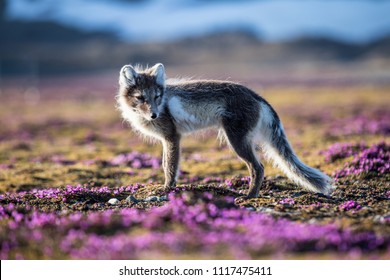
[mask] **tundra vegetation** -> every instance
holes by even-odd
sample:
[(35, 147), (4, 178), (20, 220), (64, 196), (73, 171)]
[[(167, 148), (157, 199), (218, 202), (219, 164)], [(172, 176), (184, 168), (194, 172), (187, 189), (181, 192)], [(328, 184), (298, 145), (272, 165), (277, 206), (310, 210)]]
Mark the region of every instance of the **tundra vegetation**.
[(390, 100), (389, 87), (380, 85), (366, 86), (359, 85), (281, 86), (260, 87), (258, 81), (245, 84), (260, 92), (273, 106), (280, 116), (290, 142), (304, 162), (321, 170), (335, 179), (337, 189), (329, 196), (310, 193), (294, 185), (269, 164), (265, 166), (266, 177), (258, 199), (234, 200), (248, 189), (247, 167), (224, 145), (219, 145), (215, 132), (207, 131), (196, 137), (186, 137), (183, 142), (179, 185), (169, 193), (163, 191), (163, 174), (161, 166), (161, 146), (148, 144), (134, 134), (115, 109), (115, 87), (89, 87), (88, 81), (79, 79), (70, 86), (52, 83), (41, 84), (39, 88), (22, 89), (20, 85), (15, 84), (2, 88), (0, 110), (0, 259), (234, 259), (390, 259), (390, 143)]

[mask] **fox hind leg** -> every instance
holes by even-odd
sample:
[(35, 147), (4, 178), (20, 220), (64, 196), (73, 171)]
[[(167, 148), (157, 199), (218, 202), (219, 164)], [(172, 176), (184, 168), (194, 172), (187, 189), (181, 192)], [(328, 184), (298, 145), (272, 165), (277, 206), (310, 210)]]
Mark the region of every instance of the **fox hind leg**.
[(246, 164), (250, 173), (251, 180), (248, 194), (246, 198), (257, 198), (259, 195), (259, 193), (264, 176), (264, 168), (255, 153), (255, 147), (248, 137), (247, 133), (241, 133), (235, 129), (225, 125), (224, 130), (228, 142), (232, 148), (236, 153)]

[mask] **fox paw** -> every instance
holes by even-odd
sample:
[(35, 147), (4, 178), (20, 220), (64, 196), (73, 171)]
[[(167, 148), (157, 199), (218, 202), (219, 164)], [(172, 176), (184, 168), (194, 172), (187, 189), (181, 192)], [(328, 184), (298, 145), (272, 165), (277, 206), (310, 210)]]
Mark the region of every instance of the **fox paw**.
[(162, 191), (166, 193), (168, 193), (173, 190), (174, 190), (175, 186), (164, 185), (162, 188)]

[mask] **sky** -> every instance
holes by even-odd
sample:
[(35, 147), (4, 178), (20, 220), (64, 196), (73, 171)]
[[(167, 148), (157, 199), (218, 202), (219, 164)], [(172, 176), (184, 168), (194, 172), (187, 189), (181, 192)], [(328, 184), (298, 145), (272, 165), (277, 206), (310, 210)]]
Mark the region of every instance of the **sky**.
[(145, 41), (168, 41), (188, 37), (198, 36), (219, 31), (228, 31), (247, 30), (266, 41), (282, 41), (304, 36), (328, 37), (348, 42), (361, 43), (368, 42), (390, 34), (390, 1), (348, 0), (263, 0), (259, 1), (251, 0), (238, 1), (228, 0), (189, 0), (185, 1), (175, 0), (153, 0), (139, 1), (101, 0), (8, 0), (7, 15), (9, 19), (38, 20), (48, 20), (89, 31), (112, 31), (124, 40), (136, 42)]

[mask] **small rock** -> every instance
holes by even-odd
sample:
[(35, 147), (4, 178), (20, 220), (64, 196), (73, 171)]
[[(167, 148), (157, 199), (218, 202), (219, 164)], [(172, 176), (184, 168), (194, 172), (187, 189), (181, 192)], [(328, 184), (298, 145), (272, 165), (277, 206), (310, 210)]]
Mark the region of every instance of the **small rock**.
[(159, 201), (159, 197), (155, 196), (151, 196), (144, 199), (146, 200), (143, 201), (148, 202), (154, 202)]
[(158, 201), (161, 202), (168, 201), (168, 197), (166, 196), (162, 196), (160, 197), (159, 197)]
[(373, 219), (374, 222), (383, 223), (385, 223), (389, 221), (390, 219), (390, 213), (387, 213), (383, 215), (375, 215)]
[(119, 203), (119, 200), (116, 198), (111, 198), (108, 202), (108, 204), (115, 205)]
[(137, 199), (133, 196), (131, 195), (130, 195), (126, 198), (125, 202), (126, 201), (128, 203), (137, 203), (141, 201)]
[(256, 208), (252, 207), (246, 207), (246, 210), (254, 212), (252, 211), (256, 211)]
[(380, 215), (375, 215), (373, 219), (373, 221), (379, 223), (383, 223), (384, 221), (384, 217)]
[(258, 210), (260, 212), (271, 213), (276, 212), (271, 208), (263, 207), (259, 207)]

